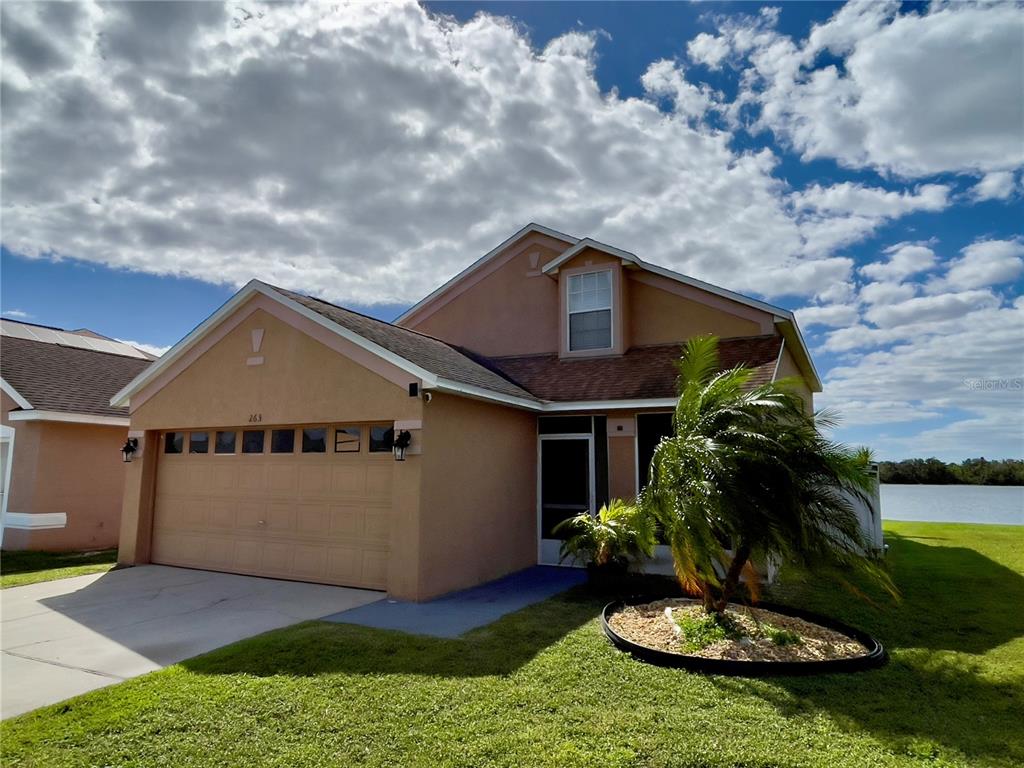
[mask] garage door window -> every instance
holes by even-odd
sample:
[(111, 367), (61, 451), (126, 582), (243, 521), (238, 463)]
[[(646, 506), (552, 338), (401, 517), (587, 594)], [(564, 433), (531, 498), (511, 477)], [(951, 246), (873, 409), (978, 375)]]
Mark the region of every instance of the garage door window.
[(180, 454), (183, 452), (184, 438), (184, 433), (180, 432), (169, 432), (165, 434), (165, 454)]
[(360, 451), (361, 439), (361, 429), (358, 427), (341, 427), (335, 429), (335, 453), (357, 453)]
[(378, 425), (370, 427), (370, 439), (369, 450), (371, 453), (378, 452), (390, 452), (393, 447), (394, 430), (392, 426), (388, 425)]
[(215, 454), (235, 454), (236, 432), (232, 431), (216, 431), (215, 450)]
[(209, 450), (209, 432), (190, 432), (189, 451), (190, 454), (206, 454)]
[(278, 429), (272, 430), (271, 453), (294, 453), (294, 447), (295, 431), (292, 429)]
[(322, 426), (317, 428), (304, 428), (302, 440), (302, 453), (326, 453), (326, 440), (327, 430)]
[(264, 451), (264, 444), (265, 432), (261, 430), (247, 430), (243, 432), (242, 452), (246, 454), (262, 454)]

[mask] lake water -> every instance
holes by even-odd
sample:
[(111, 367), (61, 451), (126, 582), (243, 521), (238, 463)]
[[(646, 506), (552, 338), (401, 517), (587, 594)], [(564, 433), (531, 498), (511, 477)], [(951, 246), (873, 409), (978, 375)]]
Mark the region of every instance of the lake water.
[(1024, 486), (917, 485), (883, 484), (881, 490), (882, 520), (977, 523), (1013, 525), (1024, 525)]

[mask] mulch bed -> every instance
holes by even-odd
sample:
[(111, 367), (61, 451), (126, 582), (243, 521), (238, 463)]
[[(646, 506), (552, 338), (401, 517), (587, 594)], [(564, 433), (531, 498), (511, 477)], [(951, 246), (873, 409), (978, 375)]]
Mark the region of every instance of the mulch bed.
[[(621, 608), (608, 618), (608, 624), (617, 633), (631, 642), (657, 650), (709, 659), (747, 661), (823, 661), (861, 657), (868, 651), (862, 643), (844, 634), (803, 619), (760, 608), (735, 605), (726, 608), (726, 616), (732, 626), (741, 636), (737, 638), (720, 640), (696, 649), (692, 648), (678, 622), (686, 617), (698, 618), (705, 615), (703, 607), (699, 601), (682, 598), (672, 598)], [(795, 633), (799, 641), (779, 645), (770, 636), (772, 629)]]

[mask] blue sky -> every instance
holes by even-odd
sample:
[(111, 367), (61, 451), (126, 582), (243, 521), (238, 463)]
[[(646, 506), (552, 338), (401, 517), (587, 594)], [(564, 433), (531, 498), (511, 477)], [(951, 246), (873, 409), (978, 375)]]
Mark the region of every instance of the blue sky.
[(847, 413), (841, 439), (872, 445), (881, 456), (1021, 456), (1024, 401), (1016, 383), (1024, 375), (1020, 169), (1024, 152), (1019, 8), (870, 3), (446, 3), (301, 12), (297, 6), (262, 6), (248, 19), (233, 6), (160, 4), (4, 9), (3, 240), (0, 306), (5, 316), (69, 328), (81, 327), (155, 347), (171, 346), (252, 276), (312, 293), (388, 320), (529, 220), (605, 240), (653, 261), (796, 310), (827, 387), (821, 402)]

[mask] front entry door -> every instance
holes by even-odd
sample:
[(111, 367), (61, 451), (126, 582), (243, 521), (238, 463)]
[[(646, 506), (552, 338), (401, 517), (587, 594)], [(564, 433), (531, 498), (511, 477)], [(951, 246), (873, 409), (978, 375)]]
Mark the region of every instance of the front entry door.
[(538, 558), (541, 564), (558, 564), (561, 538), (553, 533), (553, 529), (559, 522), (585, 512), (594, 513), (593, 436), (544, 435), (540, 437), (539, 518), (540, 542)]

